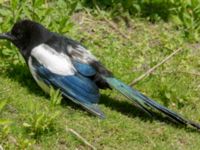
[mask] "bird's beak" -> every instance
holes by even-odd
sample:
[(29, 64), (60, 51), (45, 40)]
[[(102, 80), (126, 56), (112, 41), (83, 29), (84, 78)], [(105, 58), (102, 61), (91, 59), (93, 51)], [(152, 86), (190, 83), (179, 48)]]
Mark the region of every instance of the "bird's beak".
[(6, 39), (11, 41), (15, 40), (15, 37), (9, 32), (5, 33), (0, 34), (0, 39)]

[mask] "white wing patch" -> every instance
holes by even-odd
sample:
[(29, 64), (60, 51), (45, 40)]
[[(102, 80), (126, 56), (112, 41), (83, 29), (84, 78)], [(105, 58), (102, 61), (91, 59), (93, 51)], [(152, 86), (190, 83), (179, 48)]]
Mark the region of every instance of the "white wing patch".
[(66, 55), (62, 53), (59, 53), (49, 46), (45, 44), (42, 44), (34, 48), (31, 52), (31, 56), (35, 58), (39, 63), (43, 65), (53, 73), (60, 75), (66, 76), (67, 75), (74, 75), (76, 71), (76, 70), (73, 65), (69, 57)]

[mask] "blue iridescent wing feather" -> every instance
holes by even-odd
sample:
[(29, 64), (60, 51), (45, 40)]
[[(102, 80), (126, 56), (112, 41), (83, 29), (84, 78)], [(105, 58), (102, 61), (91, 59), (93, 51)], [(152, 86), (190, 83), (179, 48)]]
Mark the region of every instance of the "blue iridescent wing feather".
[(82, 63), (77, 61), (73, 61), (73, 64), (77, 71), (84, 76), (88, 76), (86, 77), (92, 76), (96, 74), (96, 70), (90, 65), (85, 63), (85, 64)]
[(61, 89), (60, 90), (64, 96), (70, 99), (74, 102), (81, 105), (88, 110), (96, 115), (97, 115), (102, 118), (104, 118), (105, 117), (98, 107), (97, 104), (99, 101), (99, 97), (100, 97), (98, 88), (94, 82), (85, 76), (89, 76), (93, 75), (95, 70), (91, 67), (89, 65), (83, 64), (83, 67), (81, 67), (81, 63), (76, 63), (75, 67), (77, 67), (77, 73), (73, 75), (65, 76), (60, 75), (53, 73), (36, 61), (35, 60), (34, 67), (35, 71), (40, 80), (41, 80), (46, 84), (50, 86), (50, 85), (57, 89)]

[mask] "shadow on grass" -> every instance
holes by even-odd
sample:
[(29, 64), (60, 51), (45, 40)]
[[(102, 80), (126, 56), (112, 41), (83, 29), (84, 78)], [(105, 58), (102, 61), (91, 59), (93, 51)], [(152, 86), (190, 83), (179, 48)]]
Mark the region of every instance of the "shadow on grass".
[(36, 94), (41, 96), (45, 96), (44, 92), (42, 92), (36, 83), (32, 77), (30, 72), (29, 71), (28, 66), (27, 68), (26, 64), (15, 64), (17, 65), (10, 64), (10, 65), (7, 70), (5, 70), (4, 74), (0, 74), (1, 76), (5, 76), (10, 78), (10, 79), (18, 82), (21, 86), (26, 88), (30, 93), (36, 93)]
[[(132, 117), (133, 118), (137, 117), (141, 119), (142, 121), (147, 122), (153, 122), (155, 120), (159, 121), (159, 122), (168, 124), (176, 128), (184, 128), (186, 129), (186, 131), (191, 132), (196, 132), (198, 131), (194, 128), (185, 128), (186, 127), (185, 125), (182, 125), (167, 117), (160, 114), (161, 113), (155, 112), (151, 112), (152, 115), (151, 116), (130, 103), (126, 101), (120, 101), (112, 99), (111, 98), (106, 96), (107, 95), (103, 95), (102, 94), (100, 103), (105, 105), (105, 106), (110, 108), (114, 111), (120, 112), (126, 116)], [(118, 99), (120, 98), (118, 95)]]
[[(154, 112), (151, 116), (145, 113), (139, 109), (128, 102), (126, 101), (118, 101), (117, 99), (121, 97), (117, 96), (119, 97), (116, 97), (116, 100), (111, 98), (106, 95), (101, 95), (100, 104), (102, 104), (110, 108), (114, 111), (120, 112), (126, 116), (132, 117), (133, 118), (137, 117), (146, 122), (148, 121), (152, 122), (153, 120), (157, 120), (164, 123), (169, 124), (177, 128), (185, 128), (185, 126), (183, 125), (178, 124), (175, 122), (174, 122), (168, 118), (161, 115), (161, 114)], [(0, 75), (3, 76), (9, 77), (11, 79), (18, 82), (21, 86), (25, 87), (30, 93), (34, 93), (40, 96), (43, 96), (48, 99), (48, 96), (41, 90), (33, 79), (29, 71), (27, 66), (25, 65), (17, 64), (19, 65), (12, 65), (7, 69), (3, 75), (1, 73)], [(81, 109), (85, 111), (83, 108), (76, 104), (75, 104), (71, 101), (64, 99), (63, 98), (62, 105), (64, 107), (69, 106), (73, 109)], [(187, 128), (186, 131), (192, 132), (196, 132), (198, 130), (191, 128)], [(88, 114), (92, 116), (92, 115), (88, 113)]]

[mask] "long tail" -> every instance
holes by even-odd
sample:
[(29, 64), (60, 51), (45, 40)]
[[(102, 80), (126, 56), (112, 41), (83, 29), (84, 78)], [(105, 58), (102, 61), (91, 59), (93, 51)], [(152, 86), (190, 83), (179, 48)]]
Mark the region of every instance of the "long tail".
[(200, 130), (200, 125), (196, 123), (191, 121), (184, 118), (180, 115), (173, 111), (172, 111), (156, 102), (153, 100), (147, 97), (138, 91), (125, 84), (117, 79), (113, 77), (103, 77), (111, 87), (115, 89), (125, 96), (133, 103), (138, 107), (140, 108), (149, 114), (151, 114), (151, 111), (148, 109), (149, 107), (154, 109), (158, 110), (173, 120), (181, 124), (188, 125), (190, 125)]

